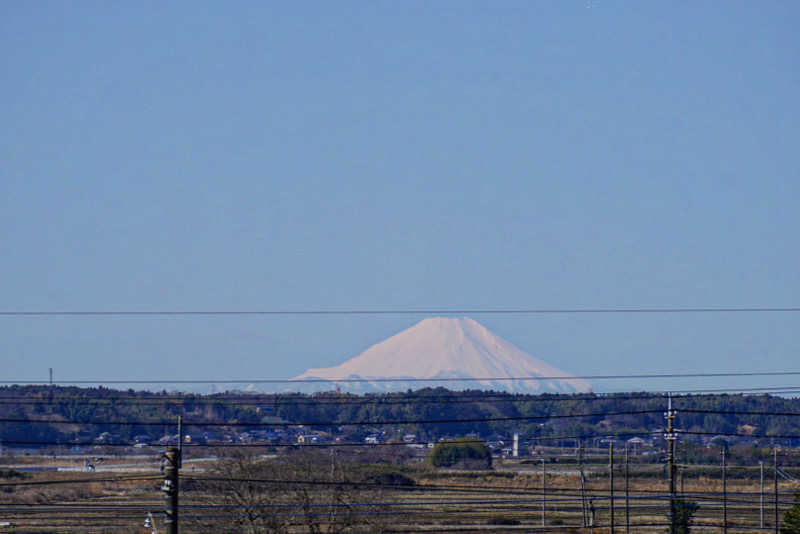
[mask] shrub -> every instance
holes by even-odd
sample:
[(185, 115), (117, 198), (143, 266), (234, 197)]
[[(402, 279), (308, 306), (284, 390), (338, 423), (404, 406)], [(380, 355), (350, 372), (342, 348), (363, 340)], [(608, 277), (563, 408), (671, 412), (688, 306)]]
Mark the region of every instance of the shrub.
[(0, 469), (0, 478), (9, 479), (25, 479), (30, 477), (30, 474), (13, 469)]
[(487, 521), (487, 525), (519, 525), (520, 521), (516, 519), (508, 517), (502, 516), (491, 516)]
[(672, 502), (672, 507), (674, 511), (674, 515), (671, 519), (674, 526), (676, 534), (689, 534), (691, 530), (691, 525), (693, 517), (700, 506), (696, 502), (683, 499), (674, 499)]
[(434, 467), (458, 467), (470, 469), (487, 469), (491, 467), (492, 463), (491, 453), (488, 447), (482, 442), (477, 442), (472, 439), (467, 438), (448, 442), (440, 442), (432, 449), (429, 455), (429, 460)]
[(783, 517), (783, 525), (780, 529), (780, 534), (800, 534), (800, 492), (796, 492), (794, 496), (794, 504), (785, 513)]
[(416, 484), (416, 481), (412, 478), (402, 473), (395, 471), (387, 471), (372, 475), (366, 478), (365, 482), (382, 485), (395, 486), (412, 486)]

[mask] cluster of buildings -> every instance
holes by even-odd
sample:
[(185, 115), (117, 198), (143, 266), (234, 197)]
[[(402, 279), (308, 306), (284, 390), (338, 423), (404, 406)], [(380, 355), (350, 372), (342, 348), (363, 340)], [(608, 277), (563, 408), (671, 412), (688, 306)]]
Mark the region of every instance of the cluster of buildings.
[[(552, 445), (545, 440), (529, 439), (521, 439), (518, 434), (508, 435), (495, 434), (488, 437), (483, 437), (473, 433), (462, 436), (449, 435), (435, 436), (428, 435), (421, 437), (413, 433), (401, 433), (378, 430), (367, 432), (328, 432), (299, 427), (275, 427), (266, 429), (251, 429), (240, 431), (233, 428), (227, 428), (217, 431), (183, 431), (183, 444), (209, 446), (239, 443), (273, 445), (323, 445), (327, 443), (362, 443), (366, 445), (376, 445), (384, 443), (404, 443), (413, 448), (432, 448), (436, 442), (462, 438), (485, 439), (487, 445), (494, 454), (508, 456), (525, 456), (538, 454), (542, 449)], [(129, 443), (134, 447), (159, 446), (177, 444), (179, 440), (177, 432), (158, 436), (149, 434), (134, 435), (131, 443), (119, 434), (108, 432), (102, 432), (92, 439), (94, 445), (115, 445)], [(618, 447), (626, 447), (634, 453), (655, 447), (653, 437), (635, 437), (625, 440), (610, 437), (597, 437), (586, 441), (582, 446), (592, 448), (606, 448), (612, 443)], [(562, 448), (569, 445), (561, 443)]]

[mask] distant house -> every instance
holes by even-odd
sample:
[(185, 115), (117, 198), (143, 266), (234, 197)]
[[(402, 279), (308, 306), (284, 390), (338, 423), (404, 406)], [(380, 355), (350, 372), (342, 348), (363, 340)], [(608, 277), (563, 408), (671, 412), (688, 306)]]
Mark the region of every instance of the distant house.
[(198, 434), (193, 435), (191, 434), (184, 434), (183, 439), (184, 443), (189, 444), (200, 444), (204, 442), (203, 436)]
[(222, 439), (219, 435), (209, 432), (204, 432), (203, 435), (203, 439), (206, 443), (213, 442), (218, 442), (222, 441)]
[(133, 437), (134, 442), (138, 444), (141, 443), (145, 443), (145, 444), (150, 442), (153, 440), (152, 436), (145, 434), (140, 434)]
[(169, 435), (159, 438), (158, 443), (162, 445), (175, 444), (179, 443), (179, 438), (178, 434), (173, 434), (175, 435)]
[(627, 444), (632, 453), (636, 454), (641, 448), (645, 443), (643, 439), (638, 437), (634, 437), (627, 440)]

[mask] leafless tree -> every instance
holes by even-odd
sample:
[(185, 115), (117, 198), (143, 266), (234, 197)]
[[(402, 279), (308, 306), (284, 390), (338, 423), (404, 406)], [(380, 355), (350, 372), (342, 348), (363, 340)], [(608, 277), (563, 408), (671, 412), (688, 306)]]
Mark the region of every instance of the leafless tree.
[(188, 528), (204, 532), (221, 531), (228, 532), (235, 531), (253, 534), (272, 533), (276, 534), (300, 531), (312, 534), (334, 534), (360, 532), (381, 533), (388, 528), (388, 520), (379, 506), (385, 494), (379, 487), (359, 481), (351, 464), (343, 463), (333, 451), (305, 451), (301, 450), (270, 458), (259, 457), (239, 451), (219, 460), (214, 467), (202, 476), (184, 483), (187, 504), (200, 506), (187, 508), (184, 514)]

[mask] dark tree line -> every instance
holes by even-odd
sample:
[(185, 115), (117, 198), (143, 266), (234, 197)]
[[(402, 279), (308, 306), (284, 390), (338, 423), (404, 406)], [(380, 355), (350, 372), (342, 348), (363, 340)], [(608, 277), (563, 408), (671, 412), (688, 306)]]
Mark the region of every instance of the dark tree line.
[[(230, 394), (204, 395), (54, 386), (0, 386), (0, 419), (45, 419), (53, 421), (78, 421), (72, 425), (54, 424), (0, 423), (0, 439), (8, 441), (72, 441), (91, 438), (103, 432), (113, 433), (120, 441), (128, 441), (138, 435), (160, 436), (174, 431), (174, 422), (180, 414), (188, 422), (255, 423), (263, 426), (271, 422), (327, 422), (332, 424), (313, 428), (359, 440), (370, 433), (386, 431), (385, 439), (396, 439), (410, 433), (422, 440), (462, 436), (470, 434), (488, 438), (518, 432), (525, 437), (544, 437), (566, 435), (596, 436), (617, 433), (649, 433), (664, 426), (663, 412), (667, 401), (648, 393), (628, 394), (523, 395), (486, 391), (451, 391), (444, 388), (429, 388), (401, 393), (356, 395), (344, 393), (248, 395), (235, 393), (243, 402), (232, 401)], [(677, 428), (690, 431), (726, 434), (736, 433), (773, 436), (800, 435), (800, 416), (772, 415), (779, 412), (800, 413), (800, 400), (768, 395), (717, 395), (676, 397), (673, 402), (678, 411)], [(164, 421), (170, 425), (141, 425), (117, 424), (125, 421)], [(380, 425), (381, 422), (437, 420), (441, 422), (424, 424), (411, 422), (398, 425)], [(346, 426), (339, 424), (352, 421), (375, 421), (375, 426)], [(474, 421), (474, 419), (523, 418), (509, 421)], [(780, 439), (783, 444), (799, 445), (800, 439)], [(616, 412), (648, 411), (653, 413), (610, 415)], [(703, 413), (704, 409), (730, 413)], [(202, 427), (191, 427), (192, 432), (202, 431)], [(742, 412), (763, 412), (748, 416)], [(697, 410), (701, 413), (691, 413), (683, 410)], [(560, 417), (590, 414), (582, 417)]]

